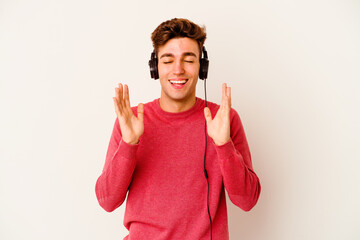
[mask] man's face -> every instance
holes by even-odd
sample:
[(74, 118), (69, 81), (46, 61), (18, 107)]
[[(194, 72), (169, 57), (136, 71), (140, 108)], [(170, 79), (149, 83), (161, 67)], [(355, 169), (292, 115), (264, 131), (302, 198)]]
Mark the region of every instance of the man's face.
[(159, 77), (161, 85), (161, 101), (174, 102), (182, 102), (185, 104), (195, 100), (196, 84), (197, 83), (200, 65), (199, 59), (200, 50), (197, 41), (185, 37), (183, 38), (174, 38), (170, 40), (164, 45), (158, 48), (158, 65)]

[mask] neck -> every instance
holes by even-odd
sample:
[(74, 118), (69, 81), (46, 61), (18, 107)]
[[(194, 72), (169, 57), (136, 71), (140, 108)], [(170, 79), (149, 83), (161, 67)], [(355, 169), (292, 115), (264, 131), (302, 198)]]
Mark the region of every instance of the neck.
[(177, 101), (175, 100), (170, 101), (162, 97), (161, 96), (159, 101), (161, 109), (167, 112), (177, 113), (178, 112), (183, 112), (188, 110), (194, 106), (196, 102), (196, 98), (194, 95), (194, 97), (186, 101), (182, 100)]

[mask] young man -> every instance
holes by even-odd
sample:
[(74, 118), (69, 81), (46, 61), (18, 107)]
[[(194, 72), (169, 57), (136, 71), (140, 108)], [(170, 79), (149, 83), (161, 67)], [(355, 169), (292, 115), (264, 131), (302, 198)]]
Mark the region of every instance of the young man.
[[(129, 91), (127, 85), (120, 84), (115, 90), (114, 104), (117, 117), (110, 142), (103, 171), (96, 184), (96, 193), (99, 203), (106, 211), (111, 212), (122, 204), (128, 192), (124, 222), (125, 227), (129, 230), (129, 235), (124, 239), (151, 240), (189, 239), (194, 240), (211, 239), (222, 240), (229, 239), (225, 193), (223, 189), (227, 190), (230, 200), (243, 210), (248, 211), (256, 204), (260, 193), (260, 182), (253, 169), (249, 149), (242, 124), (238, 115), (231, 107), (231, 90), (225, 83), (222, 87), (222, 100), (220, 105), (208, 102), (206, 108), (204, 100), (196, 97), (196, 86), (199, 76), (201, 55), (206, 35), (204, 29), (186, 19), (175, 18), (159, 25), (151, 35), (157, 60), (157, 65), (161, 88), (160, 98), (146, 104), (131, 108), (129, 100)], [(205, 118), (207, 123), (207, 138), (205, 131)]]

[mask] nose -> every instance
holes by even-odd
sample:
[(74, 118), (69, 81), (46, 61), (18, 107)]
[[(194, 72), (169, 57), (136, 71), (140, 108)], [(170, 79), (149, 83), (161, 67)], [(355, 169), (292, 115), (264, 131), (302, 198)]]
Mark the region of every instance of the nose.
[(184, 73), (185, 72), (184, 69), (183, 62), (180, 60), (176, 61), (175, 62), (173, 72), (174, 74), (179, 75)]

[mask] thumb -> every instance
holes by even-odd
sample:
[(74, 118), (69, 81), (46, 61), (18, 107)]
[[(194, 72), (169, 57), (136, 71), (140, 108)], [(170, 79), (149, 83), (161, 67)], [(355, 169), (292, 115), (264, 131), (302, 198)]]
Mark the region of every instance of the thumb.
[(139, 120), (143, 122), (144, 118), (144, 105), (141, 103), (139, 103), (137, 109), (137, 116)]
[(205, 107), (204, 110), (204, 114), (205, 118), (208, 123), (213, 120), (212, 119), (212, 118), (210, 110), (208, 107)]

